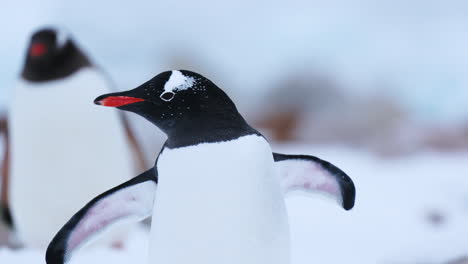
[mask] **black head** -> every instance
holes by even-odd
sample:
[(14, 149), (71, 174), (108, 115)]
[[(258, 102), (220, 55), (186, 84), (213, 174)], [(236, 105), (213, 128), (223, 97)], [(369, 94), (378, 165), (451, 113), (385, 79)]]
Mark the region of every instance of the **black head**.
[(74, 73), (83, 67), (91, 66), (91, 64), (87, 57), (82, 53), (65, 31), (51, 28), (46, 28), (35, 32), (32, 36), (27, 50), (25, 63), (22, 74), (23, 78), (29, 81), (36, 81), (36, 82), (53, 80), (66, 77)]
[(135, 89), (124, 92), (108, 94), (96, 98), (95, 103), (100, 105), (114, 107), (139, 114), (160, 128), (168, 136), (167, 147), (178, 147), (197, 144), (204, 142), (212, 142), (223, 141), (237, 138), (241, 136), (257, 132), (248, 125), (237, 110), (234, 104), (226, 94), (212, 82), (199, 74), (189, 71), (182, 70), (163, 72)]

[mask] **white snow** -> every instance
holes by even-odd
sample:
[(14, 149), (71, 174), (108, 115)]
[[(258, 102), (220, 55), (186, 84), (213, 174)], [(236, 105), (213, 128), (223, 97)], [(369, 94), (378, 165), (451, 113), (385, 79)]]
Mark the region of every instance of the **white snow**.
[(194, 79), (192, 77), (186, 76), (179, 71), (173, 70), (169, 79), (165, 84), (164, 89), (165, 92), (174, 92), (184, 90), (191, 88), (194, 83)]
[[(294, 196), (287, 199), (292, 241), (292, 264), (331, 263), (365, 264), (386, 263), (442, 263), (468, 255), (468, 168), (467, 163), (468, 153), (448, 154), (427, 153), (418, 156), (389, 160), (381, 160), (364, 152), (330, 147), (322, 148), (302, 146), (276, 146), (274, 151), (286, 153), (299, 153), (312, 154), (329, 161), (347, 172), (354, 181), (357, 189), (356, 207), (348, 213), (329, 200), (322, 200), (311, 197)], [(112, 264), (147, 263), (147, 234), (140, 229), (129, 240), (125, 251), (119, 252), (108, 249), (89, 249), (76, 254), (72, 264), (114, 263)], [(0, 250), (0, 263), (36, 264), (43, 263), (44, 254), (36, 250), (23, 250), (15, 251), (4, 248)], [(430, 214), (440, 214), (440, 223), (436, 224), (429, 222)]]
[[(295, 152), (303, 152), (312, 153), (333, 163), (348, 173), (355, 183), (357, 191), (356, 207), (348, 213), (325, 200), (311, 199), (307, 197), (291, 197), (287, 202), (290, 218), (293, 252), (293, 263), (370, 263), (442, 263), (468, 254), (468, 196), (468, 168), (466, 164), (468, 153), (451, 155), (429, 154), (392, 160), (380, 160), (365, 153), (335, 149), (309, 150), (303, 151), (293, 148)], [(429, 220), (429, 214), (440, 214), (443, 218), (439, 224), (432, 224)]]
[[(116, 264), (129, 264), (127, 263), (143, 264), (147, 262), (148, 248), (147, 230), (142, 227), (134, 232), (127, 242), (124, 250), (120, 251), (108, 248), (94, 247), (86, 248), (76, 254), (68, 264), (78, 264), (82, 263), (93, 264), (109, 263)], [(30, 249), (12, 250), (5, 248), (0, 248), (0, 263), (4, 264), (45, 264), (45, 253), (36, 249)]]

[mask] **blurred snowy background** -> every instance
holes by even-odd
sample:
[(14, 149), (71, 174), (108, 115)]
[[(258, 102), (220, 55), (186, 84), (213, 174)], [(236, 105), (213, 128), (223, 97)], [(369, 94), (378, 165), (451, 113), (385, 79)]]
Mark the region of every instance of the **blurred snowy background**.
[[(79, 44), (110, 76), (120, 91), (133, 88), (160, 72), (169, 69), (188, 69), (202, 73), (226, 90), (252, 125), (260, 129), (273, 142), (277, 149), (286, 152), (312, 154), (331, 161), (348, 173), (356, 183), (357, 193), (356, 208), (348, 213), (328, 202), (306, 197), (292, 197), (288, 199), (293, 245), (293, 263), (468, 263), (468, 219), (468, 1), (434, 1), (427, 0), (359, 1), (252, 1), (240, 0), (229, 3), (211, 0), (187, 1), (115, 1), (3, 0), (0, 12), (0, 115), (7, 111), (10, 97), (21, 67), (28, 39), (32, 31), (44, 25), (61, 25), (68, 29)], [(145, 263), (144, 232), (136, 232), (127, 250), (120, 252), (106, 251), (86, 252), (75, 263), (102, 263), (98, 258), (107, 257), (113, 263)], [(0, 263), (43, 263), (43, 253), (25, 249), (16, 251), (0, 247)], [(133, 122), (145, 144), (148, 160), (155, 156), (163, 136), (154, 137), (154, 129), (135, 116)]]

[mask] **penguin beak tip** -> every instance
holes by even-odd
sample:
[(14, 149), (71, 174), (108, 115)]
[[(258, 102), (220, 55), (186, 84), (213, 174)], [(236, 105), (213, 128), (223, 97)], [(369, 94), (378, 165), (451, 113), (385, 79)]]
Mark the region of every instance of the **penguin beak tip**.
[(93, 104), (99, 105), (103, 105), (103, 100), (104, 100), (106, 96), (104, 95), (102, 95), (98, 97), (93, 101), (95, 103)]

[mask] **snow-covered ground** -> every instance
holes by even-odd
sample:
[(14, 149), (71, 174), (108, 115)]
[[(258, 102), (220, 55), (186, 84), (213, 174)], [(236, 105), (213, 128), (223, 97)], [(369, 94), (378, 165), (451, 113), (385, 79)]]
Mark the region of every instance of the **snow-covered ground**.
[(381, 160), (363, 153), (345, 152), (334, 149), (324, 149), (311, 152), (331, 161), (347, 172), (355, 182), (357, 190), (356, 207), (350, 212), (344, 212), (324, 201), (304, 198), (289, 198), (288, 203), (293, 242), (293, 263), (444, 263), (468, 254), (468, 153), (453, 155), (426, 154), (413, 157), (407, 157), (396, 160)]
[[(330, 200), (298, 195), (288, 196), (287, 201), (290, 219), (292, 242), (293, 264), (328, 263), (368, 264), (383, 263), (442, 263), (468, 255), (468, 153), (448, 154), (425, 153), (420, 155), (389, 160), (380, 159), (367, 153), (334, 147), (276, 146), (275, 150), (287, 153), (303, 153), (312, 154), (332, 162), (348, 173), (355, 182), (357, 190), (356, 208), (347, 213)], [(127, 244), (126, 250), (120, 252), (109, 249), (91, 249), (80, 252), (71, 263), (77, 264), (110, 263), (116, 264), (131, 263), (146, 263), (147, 253), (147, 238), (143, 228), (133, 233)], [(25, 263), (29, 264), (44, 263), (44, 253), (36, 250), (11, 250), (0, 247), (0, 263)]]

